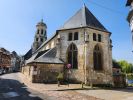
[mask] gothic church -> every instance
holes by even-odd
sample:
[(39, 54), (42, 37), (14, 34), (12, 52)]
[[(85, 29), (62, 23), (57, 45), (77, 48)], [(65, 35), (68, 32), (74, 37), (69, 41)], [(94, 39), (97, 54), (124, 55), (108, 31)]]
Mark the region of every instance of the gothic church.
[[(98, 84), (111, 84), (113, 83), (112, 76), (112, 45), (110, 37), (112, 33), (108, 31), (97, 19), (89, 10), (85, 5), (79, 10), (78, 12), (67, 21), (66, 22), (60, 29), (56, 30), (55, 34), (49, 39), (47, 39), (47, 26), (43, 21), (43, 20), (36, 25), (37, 29), (36, 33), (35, 34), (34, 42), (31, 49), (26, 53), (24, 57), (25, 61), (25, 65), (22, 69), (22, 72), (28, 77), (31, 82), (39, 82), (43, 83), (50, 82), (56, 82), (57, 80), (57, 76), (59, 73), (63, 73), (64, 79), (66, 79), (69, 73), (69, 79), (73, 82), (83, 82), (86, 84), (91, 84), (89, 83)], [(67, 64), (71, 64), (70, 72), (68, 73), (68, 69), (66, 68)]]

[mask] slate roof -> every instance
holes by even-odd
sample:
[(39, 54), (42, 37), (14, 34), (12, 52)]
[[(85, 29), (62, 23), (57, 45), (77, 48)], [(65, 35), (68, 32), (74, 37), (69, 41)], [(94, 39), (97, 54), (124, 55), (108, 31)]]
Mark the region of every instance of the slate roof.
[(63, 25), (63, 28), (62, 26), (60, 30), (65, 29), (77, 28), (82, 27), (86, 27), (87, 26), (93, 28), (99, 29), (103, 31), (107, 31), (108, 32), (106, 28), (100, 23), (94, 15), (90, 12), (88, 8), (84, 5), (83, 8), (82, 8), (72, 17)]
[(80, 28), (82, 24), (82, 27), (91, 27), (97, 29), (99, 29), (103, 31), (107, 31), (108, 33), (108, 31), (97, 19), (88, 9), (85, 5), (77, 12), (77, 13), (66, 22), (63, 26), (64, 27), (62, 27), (55, 32), (51, 38), (42, 43), (42, 45), (34, 52), (36, 53), (37, 52), (46, 44), (57, 35), (57, 32), (64, 29), (79, 28)]
[(46, 53), (49, 49), (48, 50), (40, 51), (35, 58), (36, 59), (42, 55), (42, 54)]
[(43, 42), (40, 46), (34, 53), (38, 52), (42, 47), (46, 44), (57, 35), (57, 32), (53, 34), (50, 38)]
[(32, 56), (32, 49), (31, 49), (24, 55), (24, 59), (27, 60)]
[[(48, 50), (47, 51), (43, 51), (39, 52), (40, 49), (52, 39), (56, 36), (58, 31), (66, 29), (71, 29), (75, 28), (88, 27), (95, 29), (99, 29), (98, 30), (109, 32), (108, 31), (97, 19), (88, 9), (84, 4), (83, 8), (82, 8), (72, 17), (58, 30), (56, 32), (53, 36), (42, 44), (35, 52), (32, 56), (31, 58), (26, 61), (27, 65), (28, 63), (32, 63), (36, 62), (41, 63), (61, 64), (65, 63), (63, 61), (56, 57), (57, 48), (56, 47)], [(33, 52), (29, 50), (29, 52), (25, 55), (31, 55), (29, 54)]]
[(30, 59), (26, 61), (27, 64), (36, 63), (43, 63), (56, 64), (63, 64), (64, 62), (58, 58), (56, 56), (57, 49), (55, 46), (54, 48), (43, 51), (40, 52), (33, 55)]

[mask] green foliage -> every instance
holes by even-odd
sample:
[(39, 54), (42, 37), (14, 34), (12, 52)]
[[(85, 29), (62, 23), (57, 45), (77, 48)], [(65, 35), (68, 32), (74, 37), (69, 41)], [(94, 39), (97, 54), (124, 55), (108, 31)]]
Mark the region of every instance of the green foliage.
[(133, 80), (133, 74), (127, 74), (127, 78), (130, 80)]
[(121, 68), (121, 67), (117, 61), (113, 59), (112, 63), (113, 61), (113, 67), (117, 68)]
[(57, 77), (58, 82), (59, 81), (63, 80), (63, 73), (59, 73)]
[(133, 73), (133, 64), (126, 62), (128, 61), (123, 60), (119, 61), (113, 60), (113, 65), (115, 66), (119, 66), (122, 70), (122, 72), (127, 73)]
[(127, 62), (128, 61), (123, 60), (118, 62), (121, 67), (123, 72), (126, 73), (132, 73), (133, 71), (133, 65), (132, 64)]

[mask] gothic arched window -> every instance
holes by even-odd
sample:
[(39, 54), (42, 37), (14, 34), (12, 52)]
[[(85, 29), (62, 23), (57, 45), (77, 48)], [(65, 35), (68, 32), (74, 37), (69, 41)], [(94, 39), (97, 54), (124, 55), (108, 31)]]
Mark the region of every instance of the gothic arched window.
[(77, 60), (78, 55), (78, 51), (76, 45), (72, 43), (68, 48), (68, 63), (72, 65), (71, 66), (73, 69), (77, 69), (78, 67), (78, 58)]
[(102, 70), (103, 68), (103, 63), (102, 60), (103, 62), (102, 57), (103, 59), (102, 55), (102, 51), (99, 45), (96, 45), (94, 48), (93, 55), (93, 59), (94, 69), (97, 70)]

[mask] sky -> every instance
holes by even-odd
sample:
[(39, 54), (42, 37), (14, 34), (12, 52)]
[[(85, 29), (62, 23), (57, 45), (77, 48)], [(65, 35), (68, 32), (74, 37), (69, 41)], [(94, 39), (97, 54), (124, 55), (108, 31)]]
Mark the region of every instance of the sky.
[[(30, 49), (33, 42), (36, 29), (36, 24), (43, 18), (44, 22), (46, 23), (48, 28), (47, 31), (48, 38), (50, 38), (54, 32), (58, 29), (72, 16), (83, 6), (83, 4), (82, 0), (0, 0), (0, 47), (3, 47), (10, 51), (15, 51), (19, 54), (23, 55), (24, 54)], [(84, 0), (85, 4), (88, 8), (105, 27), (106, 29), (112, 33), (111, 38), (113, 42), (113, 48), (112, 52), (113, 56), (113, 59), (120, 60), (126, 60), (129, 62), (133, 63), (133, 57), (132, 48), (133, 50), (131, 39), (131, 34), (128, 22), (126, 20), (127, 14), (128, 16), (129, 7), (125, 7), (126, 1), (127, 0)]]

